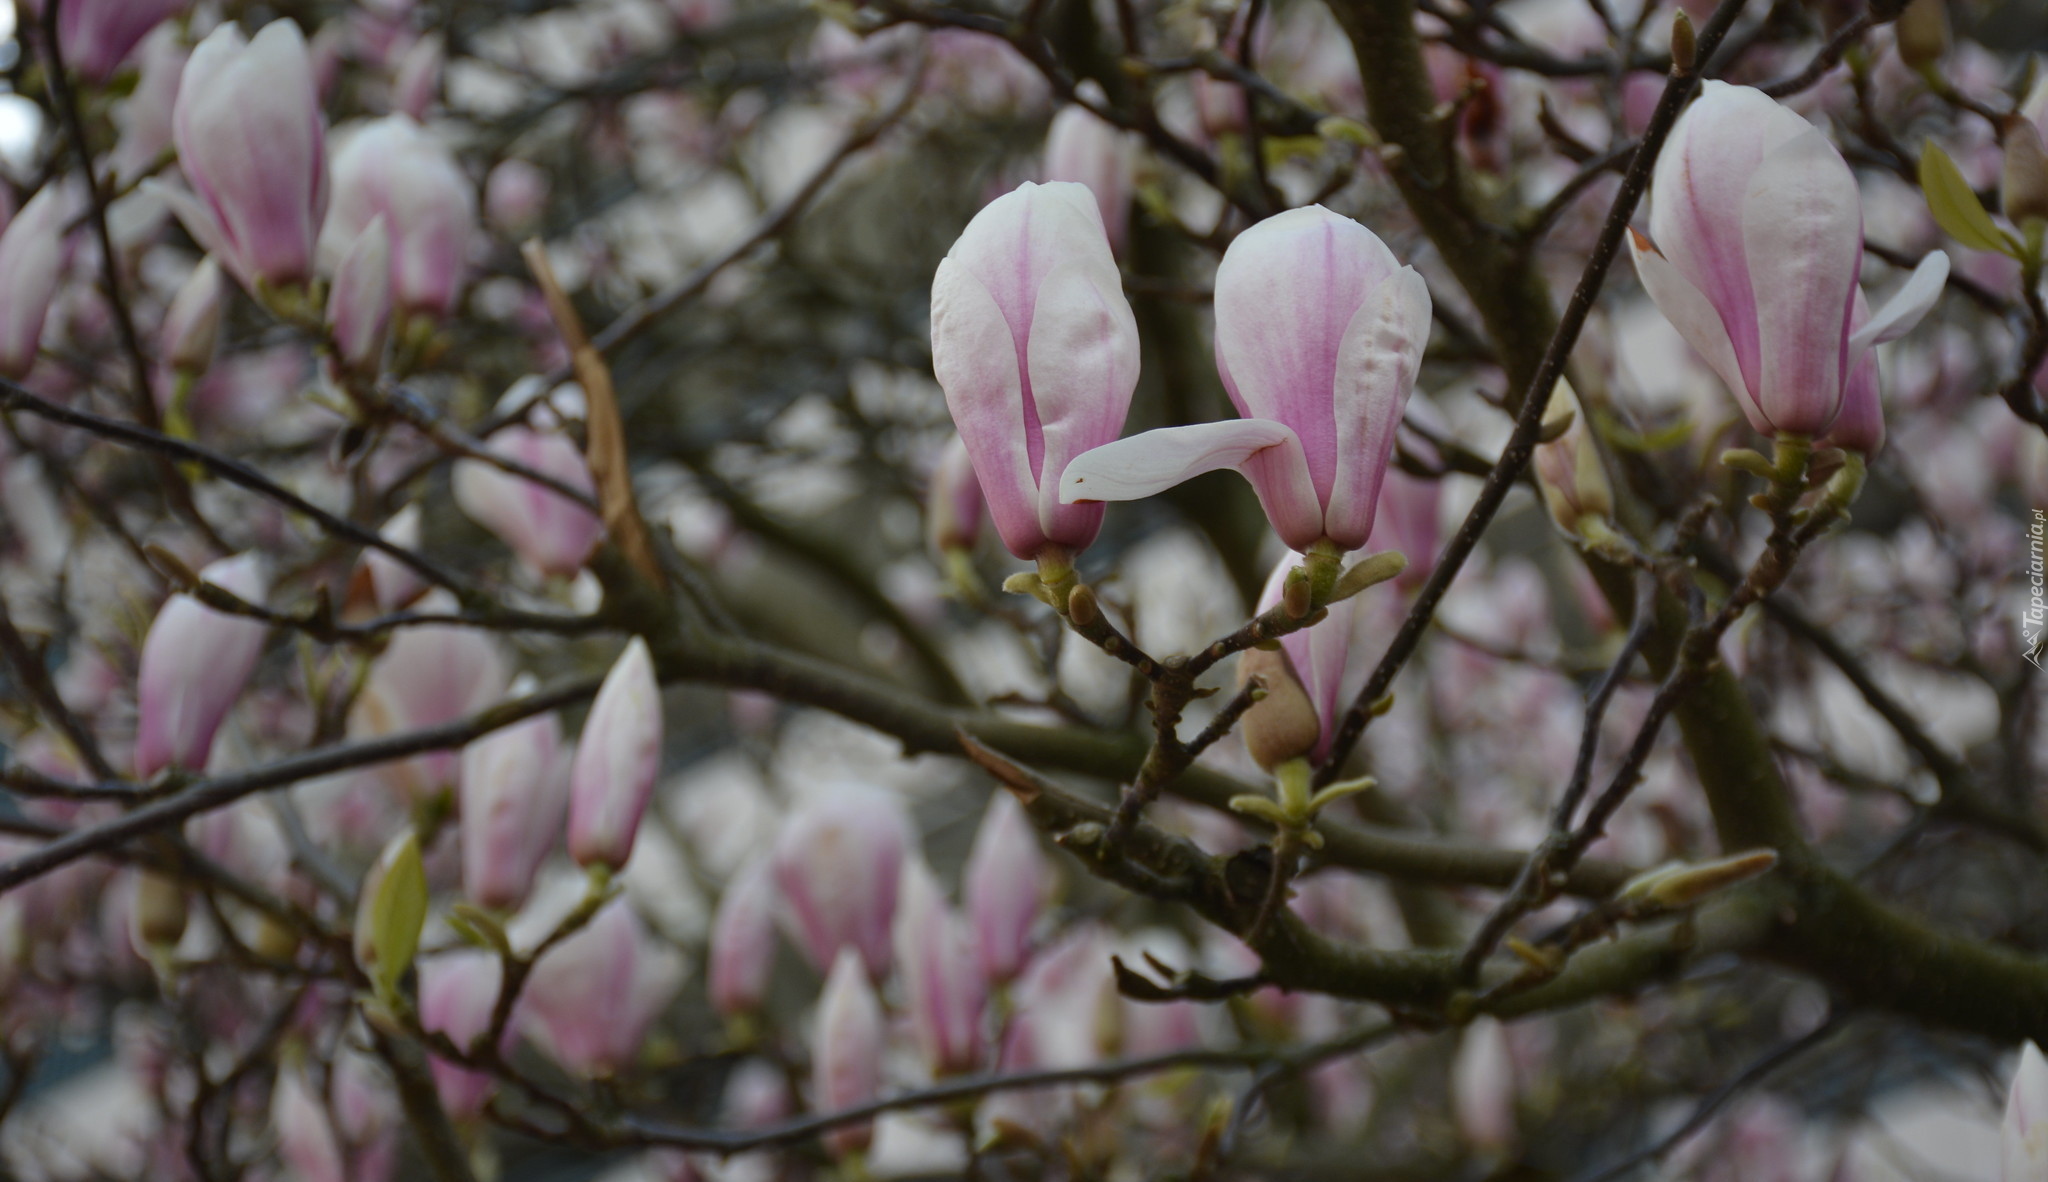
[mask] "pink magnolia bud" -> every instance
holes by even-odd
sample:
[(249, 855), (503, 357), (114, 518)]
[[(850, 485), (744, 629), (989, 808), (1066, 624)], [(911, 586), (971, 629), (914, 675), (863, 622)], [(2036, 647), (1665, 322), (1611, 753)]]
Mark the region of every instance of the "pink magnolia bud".
[[(154, 27), (188, 7), (190, 0), (64, 0), (58, 12), (58, 40), (66, 66), (88, 82), (105, 81)], [(24, 7), (39, 18), (46, 0), (35, 0)]]
[(1003, 541), (1016, 556), (1030, 559), (1051, 544), (1079, 551), (1095, 540), (1104, 512), (1098, 504), (1062, 504), (1058, 479), (1070, 460), (1120, 433), (1139, 372), (1138, 335), (1094, 197), (1078, 183), (1026, 184), (991, 203), (972, 220), (937, 269), (933, 284), (932, 321), (933, 365)]
[(64, 256), (64, 229), (79, 206), (74, 189), (55, 179), (45, 184), (0, 233), (0, 376), (19, 379), (34, 365), (48, 310), (56, 294)]
[(979, 536), (986, 507), (965, 443), (956, 435), (947, 446), (932, 476), (926, 502), (927, 534), (931, 550), (940, 556), (951, 550), (972, 550)]
[(1218, 372), (1242, 419), (1156, 430), (1099, 448), (1068, 465), (1059, 487), (1063, 503), (1149, 497), (1200, 473), (1229, 467), (1251, 481), (1274, 528), (1288, 546), (1304, 552), (1325, 538), (1345, 551), (1363, 547), (1371, 533), (1379, 489), (1430, 331), (1431, 301), (1427, 286), (1413, 267), (1403, 267), (1376, 235), (1356, 222), (1315, 205), (1279, 214), (1238, 235), (1226, 252), (1214, 282)]
[(558, 838), (567, 806), (567, 776), (559, 722), (551, 712), (494, 732), (464, 747), (460, 762), (460, 836), (464, 894), (481, 907), (510, 911), (525, 903), (537, 872)]
[[(452, 479), (455, 499), (462, 512), (507, 543), (527, 566), (543, 576), (570, 577), (580, 569), (604, 533), (599, 516), (557, 492), (481, 460), (465, 459), (456, 463)], [(558, 432), (511, 426), (489, 439), (491, 451), (580, 490), (594, 493), (594, 485), (582, 453), (568, 437)]]
[(784, 926), (813, 967), (823, 971), (834, 962), (841, 947), (853, 946), (869, 973), (880, 979), (887, 971), (892, 951), (891, 934), (902, 864), (912, 840), (911, 822), (895, 797), (880, 790), (850, 784), (836, 786), (792, 815), (776, 838), (772, 858)]
[(624, 898), (607, 904), (583, 929), (559, 943), (541, 958), (529, 979), (521, 1004), (521, 1026), (540, 1041), (552, 1058), (566, 1070), (585, 1076), (608, 1076), (636, 1062), (652, 1025), (674, 998), (684, 979), (685, 965), (675, 949), (655, 942)]
[(390, 238), (381, 215), (373, 220), (357, 237), (337, 269), (326, 312), (337, 358), (346, 369), (365, 375), (373, 375), (380, 371), (392, 315)]
[(963, 873), (963, 889), (977, 944), (976, 951), (983, 973), (992, 981), (1009, 981), (1022, 969), (1031, 952), (1033, 930), (1056, 884), (1056, 873), (1021, 806), (1009, 792), (995, 792), (979, 828)]
[(529, 161), (510, 157), (494, 167), (485, 180), (484, 211), (487, 222), (495, 229), (507, 235), (518, 235), (528, 232), (538, 224), (545, 210), (551, 183), (546, 171)]
[(971, 1072), (982, 1062), (984, 1050), (982, 1017), (988, 986), (976, 956), (973, 940), (960, 917), (946, 904), (934, 875), (920, 857), (904, 862), (894, 925), (894, 940), (899, 977), (903, 983), (912, 1028), (923, 1059), (935, 1077)]
[[(1123, 252), (1133, 189), (1135, 156), (1130, 136), (1077, 103), (1064, 106), (1051, 122), (1045, 149), (1045, 174), (1048, 180), (1077, 182), (1086, 186), (1095, 196), (1109, 242), (1116, 253)], [(1091, 81), (1083, 84), (1082, 95), (1100, 99), (1102, 91)]]
[(305, 282), (313, 276), (315, 241), (328, 200), (324, 127), (305, 39), (290, 20), (275, 20), (248, 41), (232, 21), (221, 25), (193, 51), (173, 110), (173, 131), (181, 168), (198, 197), (167, 187), (163, 192), (192, 236), (252, 291), (261, 283), (273, 288)]
[[(502, 965), (497, 954), (482, 949), (464, 948), (422, 958), (418, 963), (419, 1019), (424, 1030), (445, 1036), (466, 1053), (477, 1049), (474, 1044), (489, 1028), (501, 987)], [(487, 1072), (473, 1071), (435, 1056), (429, 1063), (442, 1102), (451, 1117), (462, 1122), (479, 1116), (493, 1088), (494, 1078)]]
[(1533, 469), (1546, 506), (1557, 526), (1568, 533), (1579, 533), (1582, 518), (1609, 518), (1613, 511), (1612, 487), (1589, 431), (1585, 409), (1568, 383), (1561, 378), (1553, 388), (1545, 414), (1546, 425), (1553, 425), (1569, 417), (1569, 425), (1553, 440), (1537, 445), (1533, 459)]
[[(370, 738), (441, 726), (466, 717), (502, 699), (510, 677), (491, 633), (460, 626), (429, 625), (397, 629), (385, 651), (375, 660), (349, 717), (350, 738)], [(421, 754), (378, 768), (378, 776), (406, 798), (420, 800), (456, 785), (460, 753), (451, 749)], [(418, 603), (421, 612), (453, 611), (453, 597), (437, 590)]]
[(200, 262), (174, 298), (166, 314), (161, 333), (161, 346), (165, 360), (179, 373), (189, 377), (201, 376), (210, 366), (217, 348), (224, 311), (225, 287), (221, 267), (210, 254)]
[(729, 882), (719, 902), (710, 938), (708, 994), (715, 1010), (730, 1017), (758, 1010), (769, 987), (775, 952), (775, 885), (767, 858), (759, 857), (745, 865)]
[[(136, 777), (146, 780), (168, 767), (197, 771), (205, 768), (216, 733), (260, 659), (267, 628), (261, 620), (216, 611), (182, 592), (169, 598), (151, 627), (142, 650), (138, 682), (138, 716), (134, 763)], [(217, 561), (198, 572), (201, 579), (252, 603), (260, 603), (267, 588), (260, 557), (252, 552)]]
[(382, 214), (391, 235), (391, 288), (396, 305), (402, 310), (443, 318), (453, 309), (464, 278), (469, 247), (477, 227), (475, 189), (445, 144), (409, 116), (400, 114), (374, 120), (352, 133), (336, 155), (334, 201), (321, 235), (323, 251), (338, 251)]
[(640, 821), (653, 792), (660, 767), (663, 727), (661, 695), (646, 641), (634, 636), (608, 673), (586, 719), (572, 767), (568, 835), (569, 853), (580, 866), (604, 865), (615, 871), (622, 869), (630, 857)]
[(393, 109), (416, 120), (423, 120), (438, 94), (446, 57), (444, 36), (437, 32), (430, 32), (420, 37), (406, 52), (399, 64), (393, 84)]
[(1758, 432), (1820, 436), (1843, 409), (1844, 389), (1873, 345), (1898, 338), (1917, 323), (1941, 293), (1949, 265), (1945, 253), (1930, 252), (1897, 295), (1858, 327), (1853, 322), (1863, 252), (1861, 204), (1854, 176), (1833, 145), (1803, 118), (1754, 89), (1711, 80), (1675, 128), (1655, 170), (1650, 236), (1632, 235), (1632, 250), (1641, 282), (1664, 315), (1727, 385)]
[(278, 1071), (269, 1114), (277, 1135), (278, 1155), (296, 1177), (304, 1182), (350, 1182), (350, 1174), (327, 1107), (302, 1069), (289, 1067)]
[(2034, 1042), (2028, 1042), (2022, 1047), (2019, 1066), (2011, 1085), (2003, 1119), (2003, 1182), (2031, 1182), (2048, 1177), (2048, 1059)]
[[(813, 1102), (820, 1113), (836, 1112), (873, 1100), (880, 1094), (885, 1030), (882, 1008), (855, 949), (846, 946), (835, 957), (819, 1007), (813, 1051)], [(841, 1127), (826, 1135), (826, 1145), (838, 1157), (867, 1147), (873, 1127), (862, 1124)]]
[[(412, 568), (405, 565), (382, 550), (366, 549), (363, 554), (363, 563), (368, 572), (376, 605), (381, 611), (394, 612), (416, 599), (428, 589), (425, 580)], [(407, 506), (388, 520), (379, 532), (386, 542), (416, 552), (420, 544), (420, 511), (417, 503)]]

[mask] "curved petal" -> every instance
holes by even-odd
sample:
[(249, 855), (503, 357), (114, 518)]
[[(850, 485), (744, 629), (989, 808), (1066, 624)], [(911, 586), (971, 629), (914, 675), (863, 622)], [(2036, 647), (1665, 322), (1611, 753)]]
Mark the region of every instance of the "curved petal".
[(967, 447), (991, 515), (1007, 547), (1019, 557), (1031, 558), (1044, 541), (1038, 522), (1036, 482), (1026, 456), (1022, 377), (1010, 328), (986, 286), (950, 256), (939, 263), (932, 288), (933, 367), (958, 431)]
[(1043, 461), (1035, 476), (1038, 486), (1037, 513), (1046, 537), (1064, 545), (1080, 547), (1092, 542), (1101, 518), (1100, 508), (1062, 505), (1057, 479), (1075, 456), (1114, 440), (1121, 433), (1139, 371), (1139, 344), (1136, 323), (1115, 271), (1076, 261), (1055, 268), (1039, 289), (1027, 351), (1027, 366), (1042, 428)]
[(1431, 326), (1431, 299), (1426, 283), (1412, 267), (1404, 267), (1382, 282), (1354, 315), (1339, 346), (1335, 384), (1335, 422), (1338, 464), (1323, 523), (1328, 536), (1347, 551), (1363, 547), (1371, 533), (1379, 491), (1403, 412), (1413, 389)]
[(1742, 207), (1744, 245), (1750, 264), (1759, 327), (1759, 408), (1776, 430), (1813, 434), (1823, 433), (1839, 411), (1846, 363), (1848, 324), (1862, 258), (1862, 212), (1853, 174), (1830, 142), (1811, 128), (1769, 154), (1751, 179)]
[(1720, 316), (1705, 294), (1692, 284), (1653, 244), (1631, 230), (1630, 248), (1640, 282), (1659, 310), (1700, 357), (1719, 375), (1753, 425), (1761, 432), (1770, 432), (1746, 384), (1734, 345)]
[(1870, 346), (1898, 339), (1913, 328), (1931, 309), (1943, 292), (1950, 269), (1950, 261), (1943, 251), (1933, 251), (1924, 257), (1901, 288), (1873, 315), (1852, 333), (1849, 343), (1852, 358)]
[(1253, 485), (1274, 528), (1291, 547), (1304, 551), (1323, 535), (1322, 517), (1298, 438), (1288, 426), (1269, 420), (1241, 419), (1156, 430), (1113, 442), (1074, 459), (1060, 480), (1061, 503), (1134, 500), (1154, 495), (1203, 473), (1228, 468), (1241, 472)]

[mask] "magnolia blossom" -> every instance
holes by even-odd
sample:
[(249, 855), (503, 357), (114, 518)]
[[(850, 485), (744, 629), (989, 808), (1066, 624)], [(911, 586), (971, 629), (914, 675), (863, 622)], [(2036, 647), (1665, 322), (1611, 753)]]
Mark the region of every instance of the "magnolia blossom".
[[(543, 576), (574, 576), (603, 535), (603, 525), (597, 514), (556, 491), (482, 460), (466, 459), (455, 464), (452, 480), (455, 499), (462, 511), (511, 546), (527, 566)], [(572, 488), (594, 495), (594, 484), (582, 453), (568, 437), (558, 431), (515, 426), (496, 433), (489, 441), (490, 450)]]
[(1862, 209), (1854, 176), (1839, 153), (1820, 131), (1758, 90), (1709, 80), (1700, 99), (1683, 115), (1656, 164), (1649, 238), (1633, 234), (1632, 251), (1642, 284), (1665, 316), (1727, 385), (1758, 432), (1821, 436), (1843, 410), (1846, 387), (1859, 380), (1871, 346), (1900, 337), (1924, 315), (1941, 293), (1949, 267), (1945, 253), (1929, 253), (1899, 292), (1875, 314), (1860, 317), (1858, 284), (1863, 256)]
[(815, 969), (830, 967), (842, 947), (856, 948), (868, 972), (879, 978), (887, 972), (892, 950), (892, 927), (902, 866), (913, 835), (910, 821), (899, 802), (886, 792), (857, 785), (839, 785), (792, 815), (778, 836), (773, 851), (773, 867), (784, 925)]
[(275, 20), (248, 41), (232, 21), (222, 24), (199, 45), (190, 58), (173, 110), (173, 132), (181, 168), (198, 197), (170, 188), (162, 189), (188, 231), (250, 290), (304, 282), (313, 276), (315, 240), (327, 205), (325, 134), (306, 41), (290, 20)]
[(1044, 911), (1056, 882), (1055, 870), (1040, 845), (1035, 830), (1014, 797), (1005, 791), (995, 793), (979, 827), (963, 873), (963, 886), (981, 970), (990, 980), (1009, 981), (1024, 967), (1032, 949), (1033, 928)]
[[(841, 948), (834, 960), (819, 1007), (813, 1054), (814, 1103), (820, 1112), (832, 1112), (865, 1103), (879, 1095), (885, 1032), (883, 1011), (854, 948)], [(826, 1136), (828, 1148), (840, 1155), (866, 1147), (871, 1134), (870, 1125), (842, 1126)]]
[(634, 636), (608, 673), (587, 716), (571, 770), (568, 839), (569, 852), (580, 866), (604, 865), (614, 871), (624, 868), (630, 857), (639, 825), (659, 775), (663, 728), (660, 691), (648, 646), (641, 637)]
[(477, 228), (476, 190), (444, 142), (408, 115), (398, 114), (375, 120), (352, 132), (334, 159), (334, 199), (320, 238), (323, 257), (339, 257), (363, 230), (381, 215), (391, 236), (391, 283), (393, 300), (400, 309), (443, 317), (452, 310), (463, 283), (469, 246)]
[(605, 905), (582, 929), (557, 944), (537, 962), (522, 998), (520, 1023), (565, 1070), (588, 1076), (610, 1075), (630, 1065), (638, 1058), (650, 1027), (674, 998), (687, 974), (681, 954), (651, 936), (624, 898)]
[(336, 272), (326, 313), (337, 358), (344, 367), (360, 373), (375, 375), (382, 361), (392, 314), (390, 237), (380, 214), (357, 237)]
[(424, 119), (439, 90), (446, 57), (445, 39), (439, 32), (429, 32), (418, 39), (401, 58), (394, 78), (392, 105), (395, 110), (415, 120)]
[[(476, 948), (461, 948), (421, 958), (417, 964), (420, 1024), (425, 1030), (446, 1036), (455, 1046), (468, 1052), (489, 1028), (501, 987), (502, 961), (495, 952)], [(494, 1076), (434, 1057), (429, 1062), (438, 1093), (451, 1118), (469, 1120), (479, 1116), (495, 1084)]]
[[(1044, 171), (1048, 180), (1074, 182), (1086, 185), (1096, 198), (1106, 233), (1113, 249), (1120, 253), (1124, 246), (1134, 183), (1135, 152), (1129, 135), (1077, 103), (1063, 107), (1051, 122), (1044, 152)], [(1080, 87), (1080, 96), (1100, 102), (1103, 96), (1099, 86), (1090, 79)]]
[(948, 906), (929, 867), (918, 857), (904, 863), (894, 927), (894, 941), (899, 975), (904, 985), (913, 1032), (924, 1061), (936, 1076), (971, 1072), (982, 1060), (984, 1048), (981, 1021), (987, 988), (971, 935), (960, 916)]
[[(492, 634), (479, 629), (440, 624), (398, 629), (382, 654), (374, 661), (348, 721), (351, 738), (376, 737), (439, 726), (462, 719), (502, 699), (509, 681), (509, 672)], [(378, 777), (409, 798), (425, 798), (456, 784), (460, 755), (453, 749), (422, 753), (377, 769)], [(453, 596), (438, 590), (420, 599), (418, 610), (431, 613), (455, 611)]]
[(1157, 430), (1097, 448), (1066, 466), (1059, 495), (1066, 504), (1148, 497), (1206, 471), (1237, 469), (1252, 483), (1274, 528), (1288, 546), (1303, 552), (1325, 541), (1344, 551), (1361, 548), (1370, 536), (1378, 492), (1430, 330), (1431, 300), (1425, 283), (1412, 267), (1403, 267), (1371, 230), (1318, 206), (1290, 210), (1248, 229), (1233, 241), (1218, 269), (1215, 286), (1216, 354), (1220, 375), (1242, 419)]
[[(260, 659), (267, 626), (260, 620), (219, 611), (182, 592), (169, 598), (153, 623), (142, 650), (138, 684), (138, 709), (134, 767), (137, 778), (146, 779), (167, 767), (201, 771), (205, 766), (217, 731)], [(213, 585), (251, 603), (261, 603), (267, 588), (260, 555), (246, 553), (214, 562), (199, 571), (200, 582)]]
[(559, 837), (567, 807), (568, 783), (560, 727), (555, 715), (549, 712), (496, 731), (466, 746), (461, 753), (459, 789), (461, 855), (464, 893), (482, 907), (511, 910), (524, 903), (538, 870)]
[(48, 311), (56, 295), (65, 251), (65, 229), (80, 206), (75, 189), (66, 184), (54, 180), (45, 184), (0, 233), (0, 376), (19, 378), (34, 366)]
[[(154, 27), (188, 7), (191, 0), (63, 0), (57, 14), (59, 45), (66, 67), (92, 83), (106, 80)], [(22, 7), (38, 18), (48, 0), (38, 0)]]
[(1034, 558), (1050, 546), (1079, 551), (1092, 542), (1100, 529), (1102, 507), (1061, 503), (1058, 476), (1074, 457), (1118, 435), (1138, 376), (1139, 350), (1135, 320), (1126, 300), (1095, 198), (1083, 184), (1025, 184), (991, 203), (972, 220), (937, 269), (932, 290), (933, 366), (1003, 542), (1017, 557)]
[(932, 475), (926, 503), (927, 536), (931, 551), (939, 556), (953, 550), (971, 550), (979, 537), (986, 508), (970, 457), (963, 442), (956, 435), (948, 445)]
[(742, 867), (726, 886), (713, 921), (708, 960), (708, 993), (713, 1006), (722, 1014), (733, 1016), (758, 1009), (766, 995), (774, 962), (775, 942), (774, 917), (776, 894), (771, 868), (765, 857), (759, 857)]
[(213, 256), (207, 256), (194, 269), (173, 300), (166, 313), (160, 334), (163, 357), (173, 369), (183, 375), (196, 376), (210, 367), (218, 344), (224, 311), (225, 285), (221, 268)]

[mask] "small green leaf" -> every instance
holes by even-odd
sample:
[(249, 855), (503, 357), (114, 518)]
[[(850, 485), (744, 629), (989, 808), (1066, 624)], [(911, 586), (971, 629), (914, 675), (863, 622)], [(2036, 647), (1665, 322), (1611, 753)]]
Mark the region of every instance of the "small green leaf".
[(381, 996), (395, 995), (398, 982), (410, 966), (418, 948), (427, 911), (428, 889), (416, 834), (409, 829), (386, 849), (373, 873), (376, 878), (370, 916), (370, 972)]
[(1924, 149), (1919, 163), (1919, 179), (1933, 217), (1943, 230), (1964, 245), (1975, 249), (2017, 255), (2017, 245), (1993, 220), (1950, 157), (1936, 144), (1929, 140)]

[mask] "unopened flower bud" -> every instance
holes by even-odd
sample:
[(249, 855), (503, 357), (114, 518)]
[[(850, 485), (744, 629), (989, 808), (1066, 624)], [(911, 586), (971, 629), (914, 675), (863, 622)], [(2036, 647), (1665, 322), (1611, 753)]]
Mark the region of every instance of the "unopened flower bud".
[(559, 722), (550, 712), (501, 729), (469, 744), (461, 753), (459, 780), (460, 840), (464, 892), (471, 901), (486, 908), (513, 910), (525, 902), (540, 867), (558, 839), (567, 803), (567, 787)]
[(430, 32), (419, 38), (405, 54), (399, 64), (393, 85), (393, 109), (416, 120), (423, 120), (438, 93), (445, 61), (445, 40), (439, 32)]
[(971, 550), (978, 540), (986, 511), (983, 495), (964, 442), (956, 435), (947, 447), (932, 476), (926, 502), (926, 519), (929, 544), (935, 555), (955, 550)]
[(979, 828), (963, 873), (963, 890), (977, 943), (977, 952), (983, 972), (992, 981), (1009, 981), (1024, 967), (1032, 948), (1032, 931), (1055, 885), (1055, 873), (1023, 808), (1008, 791), (995, 793)]
[[(183, 593), (170, 597), (152, 625), (143, 647), (138, 682), (138, 717), (133, 769), (138, 778), (147, 779), (166, 767), (202, 771), (210, 753), (214, 736), (259, 661), (267, 629), (263, 621), (218, 611)], [(253, 603), (263, 599), (266, 585), (259, 555), (248, 553), (214, 562), (200, 572), (200, 579)]]
[(211, 366), (219, 340), (224, 310), (225, 284), (220, 264), (209, 254), (197, 266), (174, 298), (166, 314), (161, 331), (161, 346), (165, 361), (179, 374), (186, 377), (199, 377)]
[(904, 984), (913, 1032), (927, 1067), (937, 1076), (969, 1072), (980, 1064), (983, 1052), (982, 1015), (988, 987), (975, 956), (972, 940), (959, 916), (946, 903), (931, 871), (920, 858), (906, 861), (899, 890), (900, 904), (893, 926), (899, 980)]
[(842, 947), (857, 948), (864, 966), (877, 978), (886, 974), (892, 952), (892, 928), (902, 864), (912, 841), (912, 826), (900, 803), (888, 792), (859, 785), (841, 785), (791, 816), (776, 838), (772, 863), (784, 925), (812, 965), (822, 971), (833, 963)]
[[(843, 947), (835, 959), (820, 1003), (814, 1047), (814, 1102), (820, 1112), (833, 1112), (868, 1102), (879, 1095), (885, 1032), (883, 1012), (857, 952), (852, 947)], [(838, 1157), (866, 1148), (873, 1134), (870, 1124), (843, 1126), (826, 1135), (826, 1145)]]
[(727, 884), (714, 919), (709, 949), (708, 990), (713, 1007), (728, 1018), (757, 1010), (765, 998), (772, 972), (775, 947), (774, 913), (776, 894), (771, 869), (765, 857), (743, 866)]
[(660, 691), (648, 647), (643, 639), (635, 636), (610, 670), (586, 719), (572, 769), (568, 835), (569, 854), (580, 866), (604, 865), (615, 871), (622, 869), (630, 857), (637, 831), (659, 773), (663, 728)]
[(1750, 851), (1702, 863), (1674, 863), (1648, 871), (1629, 881), (1619, 893), (1620, 899), (1673, 909), (1690, 906), (1715, 893), (1764, 874), (1776, 865), (1779, 857), (1774, 850), (1765, 849)]
[(1260, 767), (1268, 771), (1290, 760), (1305, 757), (1315, 750), (1322, 733), (1318, 712), (1294, 671), (1286, 651), (1254, 649), (1245, 653), (1239, 664), (1240, 685), (1259, 678), (1265, 688), (1265, 696), (1248, 710), (1238, 726), (1248, 752)]
[(1670, 39), (1670, 47), (1674, 71), (1689, 73), (1697, 66), (1697, 38), (1695, 28), (1689, 15), (1681, 10), (1675, 13)]
[(1901, 61), (1918, 71), (1937, 62), (1947, 53), (1951, 38), (1946, 0), (1910, 0), (1896, 21), (1896, 43)]
[(1570, 385), (1561, 378), (1553, 389), (1545, 414), (1545, 427), (1559, 423), (1559, 432), (1553, 440), (1537, 445), (1533, 459), (1534, 470), (1547, 508), (1559, 527), (1569, 533), (1580, 533), (1580, 520), (1591, 517), (1607, 518), (1613, 513), (1613, 491), (1589, 431), (1582, 407)]
[(175, 947), (183, 937), (188, 918), (188, 903), (182, 883), (145, 870), (135, 875), (131, 917), (132, 940), (138, 952), (146, 955), (150, 949)]
[(2020, 116), (2008, 120), (2003, 138), (2004, 162), (2000, 193), (2003, 212), (2018, 227), (2029, 221), (2048, 218), (2048, 155), (2044, 150), (2040, 132), (2033, 122)]
[(337, 357), (344, 367), (359, 374), (374, 375), (381, 365), (392, 314), (389, 237), (383, 218), (376, 218), (358, 235), (337, 270), (326, 313)]

